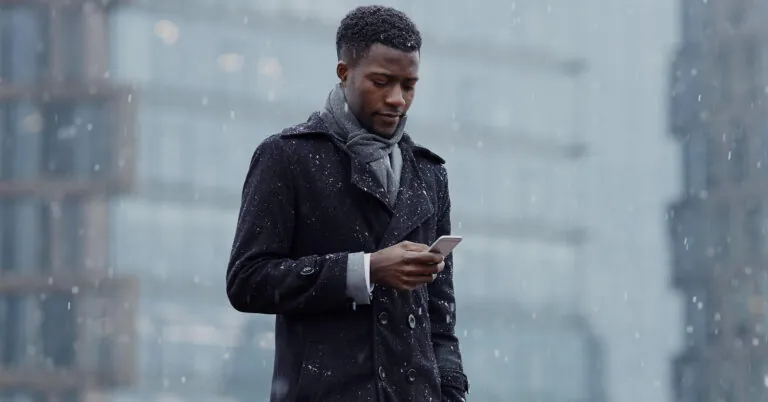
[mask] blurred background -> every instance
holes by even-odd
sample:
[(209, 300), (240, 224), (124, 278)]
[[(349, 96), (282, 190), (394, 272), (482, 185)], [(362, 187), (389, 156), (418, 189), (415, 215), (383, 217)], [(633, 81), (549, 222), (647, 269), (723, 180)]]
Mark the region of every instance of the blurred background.
[[(383, 0), (409, 14), (423, 31), (422, 78), (409, 123), (411, 135), (447, 159), (452, 188), (454, 232), (467, 240), (455, 252), (459, 334), (473, 401), (580, 402), (768, 402), (768, 278), (764, 210), (768, 209), (767, 161), (768, 3), (760, 0), (483, 0)], [(267, 136), (304, 120), (322, 105), (335, 80), (335, 29), (346, 11), (365, 2), (349, 0), (0, 0), (0, 402), (163, 401), (267, 401), (274, 345), (273, 317), (239, 314), (228, 305), (224, 280), (244, 177), (253, 149)]]

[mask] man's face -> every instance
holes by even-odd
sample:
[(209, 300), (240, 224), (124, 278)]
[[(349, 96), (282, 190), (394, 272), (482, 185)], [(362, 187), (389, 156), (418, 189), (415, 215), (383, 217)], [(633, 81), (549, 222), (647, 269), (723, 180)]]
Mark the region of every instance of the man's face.
[(342, 61), (337, 64), (337, 73), (344, 88), (348, 106), (363, 127), (372, 132), (387, 137), (393, 135), (400, 120), (406, 113), (410, 107), (415, 94), (415, 85), (418, 79), (419, 57), (419, 52), (404, 52), (379, 44), (374, 44), (368, 51), (367, 55), (361, 59), (353, 67)]

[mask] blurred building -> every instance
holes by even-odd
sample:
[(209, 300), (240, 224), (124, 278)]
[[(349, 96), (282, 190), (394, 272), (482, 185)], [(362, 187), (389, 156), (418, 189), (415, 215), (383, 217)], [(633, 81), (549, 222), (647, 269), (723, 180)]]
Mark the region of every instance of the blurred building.
[[(138, 108), (136, 182), (132, 193), (111, 204), (113, 264), (141, 278), (142, 298), (139, 310), (140, 368), (138, 388), (120, 395), (118, 400), (146, 400), (168, 394), (189, 401), (207, 401), (225, 396), (253, 400), (267, 397), (272, 376), (273, 317), (250, 317), (234, 312), (227, 302), (222, 283), (239, 206), (241, 186), (253, 150), (266, 136), (301, 121), (322, 105), (335, 80), (334, 32), (342, 15), (358, 2), (242, 1), (219, 2), (198, 0), (133, 1), (119, 10), (111, 24), (111, 78), (134, 85)], [(425, 35), (419, 95), (408, 124), (415, 138), (448, 159), (452, 182), (454, 231), (467, 239), (456, 253), (459, 330), (474, 399), (487, 401), (517, 399), (535, 402), (604, 401), (601, 342), (580, 310), (580, 254), (587, 235), (576, 213), (575, 174), (588, 149), (579, 136), (580, 78), (585, 66), (579, 62), (508, 42), (504, 35), (481, 24), (469, 24), (458, 33), (450, 22), (462, 15), (444, 2), (389, 2), (414, 16)]]
[(107, 208), (112, 198), (130, 189), (132, 178), (133, 115), (128, 89), (114, 84), (106, 78), (109, 51), (107, 38), (110, 2), (0, 0), (0, 401), (50, 401), (73, 402), (102, 395), (133, 383), (133, 310), (136, 300), (136, 284), (129, 278), (113, 275), (108, 259), (110, 215)]
[(768, 401), (768, 337), (766, 301), (768, 294), (767, 260), (765, 231), (768, 196), (767, 176), (768, 152), (766, 93), (768, 82), (768, 31), (765, 24), (768, 3), (757, 1), (710, 2), (695, 0), (684, 0), (682, 4), (682, 41), (673, 68), (671, 102), (671, 130), (682, 145), (685, 183), (683, 196), (670, 210), (669, 216), (674, 259), (673, 276), (674, 286), (685, 296), (685, 347), (674, 363), (676, 400), (681, 402)]

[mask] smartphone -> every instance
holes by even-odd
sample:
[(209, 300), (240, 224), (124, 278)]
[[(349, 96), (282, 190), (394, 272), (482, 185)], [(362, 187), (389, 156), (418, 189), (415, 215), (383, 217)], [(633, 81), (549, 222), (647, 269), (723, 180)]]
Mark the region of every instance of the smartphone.
[(456, 246), (463, 240), (463, 236), (441, 236), (430, 246), (429, 251), (432, 252), (436, 252), (444, 256), (446, 256), (451, 253)]

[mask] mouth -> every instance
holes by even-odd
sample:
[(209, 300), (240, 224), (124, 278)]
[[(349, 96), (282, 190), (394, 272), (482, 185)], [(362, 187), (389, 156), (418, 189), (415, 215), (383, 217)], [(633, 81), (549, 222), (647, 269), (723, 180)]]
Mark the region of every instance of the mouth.
[(402, 116), (401, 114), (393, 113), (378, 113), (377, 116), (378, 116), (383, 120), (389, 123), (397, 123)]

